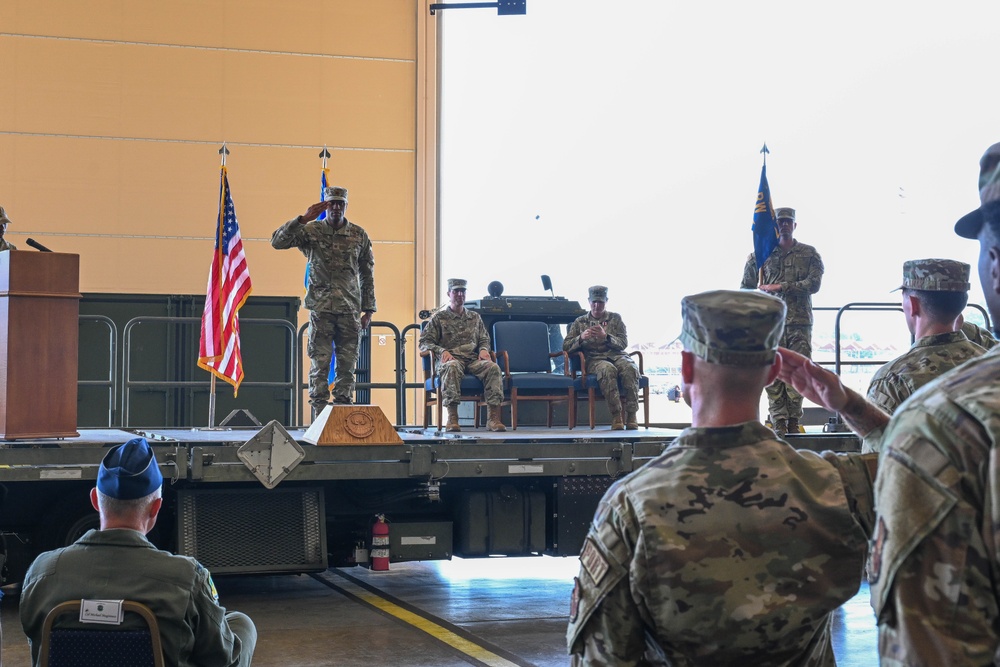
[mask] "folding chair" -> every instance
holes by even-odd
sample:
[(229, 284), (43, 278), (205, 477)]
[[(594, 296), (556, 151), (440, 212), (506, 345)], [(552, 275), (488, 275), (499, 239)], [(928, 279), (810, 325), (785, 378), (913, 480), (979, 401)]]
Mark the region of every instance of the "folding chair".
[[(152, 611), (144, 604), (128, 600), (122, 601), (123, 614), (137, 614), (144, 622), (144, 626), (136, 629), (101, 623), (87, 623), (79, 621), (81, 605), (87, 600), (73, 600), (58, 604), (47, 615), (43, 623), (39, 660), (41, 667), (163, 667), (164, 663), (161, 640), (157, 620)], [(72, 615), (75, 621), (72, 626), (53, 627), (58, 618), (65, 615)]]

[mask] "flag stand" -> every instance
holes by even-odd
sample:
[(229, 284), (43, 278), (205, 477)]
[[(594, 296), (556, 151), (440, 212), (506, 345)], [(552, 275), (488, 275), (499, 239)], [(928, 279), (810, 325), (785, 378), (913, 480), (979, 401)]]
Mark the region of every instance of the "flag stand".
[(215, 237), (215, 251), (209, 273), (199, 346), (198, 366), (211, 373), (208, 413), (208, 430), (216, 429), (217, 405), (217, 377), (232, 385), (235, 397), (244, 376), (240, 349), (238, 313), (252, 292), (252, 286), (232, 197), (228, 182), (226, 164), (229, 151), (225, 143), (218, 151), (221, 157), (220, 202)]

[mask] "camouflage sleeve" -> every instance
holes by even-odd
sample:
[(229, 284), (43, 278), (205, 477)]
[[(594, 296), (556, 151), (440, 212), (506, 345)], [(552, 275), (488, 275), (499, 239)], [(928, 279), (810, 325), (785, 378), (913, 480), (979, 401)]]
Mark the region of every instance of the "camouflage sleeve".
[(573, 665), (601, 665), (634, 666), (643, 665), (645, 646), (645, 627), (630, 590), (629, 570), (634, 551), (623, 531), (620, 503), (618, 509), (614, 509), (606, 496), (599, 507), (580, 556), (581, 570), (575, 581), (567, 638), (568, 651), (573, 655)]
[(868, 401), (874, 404), (890, 415), (913, 393), (913, 388), (898, 375), (894, 374), (889, 374), (881, 377), (877, 376), (873, 378), (869, 386), (867, 396)]
[(280, 226), (272, 235), (271, 240), (271, 244), (274, 249), (286, 249), (296, 247), (300, 247), (308, 244), (308, 238), (305, 233), (305, 225), (298, 224), (299, 218), (297, 217)]
[(586, 327), (586, 320), (584, 316), (577, 319), (571, 324), (563, 341), (563, 350), (567, 352), (573, 352), (582, 349), (580, 336)]
[(440, 359), (441, 354), (445, 349), (440, 344), (440, 322), (437, 317), (433, 315), (421, 333), (419, 340), (419, 346), (422, 351), (431, 351), (434, 355), (435, 359)]
[(793, 281), (781, 283), (783, 291), (789, 294), (815, 294), (819, 291), (824, 271), (824, 267), (819, 253), (813, 249), (803, 258), (808, 264), (805, 278)]
[(610, 351), (617, 352), (623, 352), (628, 346), (628, 341), (627, 330), (623, 320), (619, 314), (614, 314), (609, 319), (606, 331), (608, 337), (606, 343)]
[(888, 428), (876, 488), (879, 516), (869, 569), (873, 605), (879, 622), (881, 665), (992, 665), (999, 644), (996, 574), (997, 573), (995, 463), (991, 438), (979, 420), (951, 402), (945, 392), (935, 392), (900, 412)]
[(868, 433), (862, 438), (862, 453), (879, 453), (882, 449), (882, 443), (885, 431), (885, 426), (878, 426)]
[(841, 454), (825, 451), (822, 457), (834, 464), (841, 478), (851, 513), (870, 539), (874, 531), (875, 521), (874, 481), (878, 464), (878, 454), (874, 453), (859, 454), (855, 453)]
[(755, 253), (751, 253), (748, 257), (745, 265), (741, 282), (741, 289), (755, 289), (758, 287), (759, 283), (758, 271), (756, 265)]
[(476, 348), (473, 353), (478, 354), (481, 350), (490, 351), (491, 347), (491, 340), (484, 323), (479, 316), (476, 333)]
[(361, 310), (364, 312), (373, 312), (377, 311), (374, 284), (374, 258), (372, 246), (370, 239), (365, 232), (358, 262), (359, 272), (359, 279), (361, 290)]

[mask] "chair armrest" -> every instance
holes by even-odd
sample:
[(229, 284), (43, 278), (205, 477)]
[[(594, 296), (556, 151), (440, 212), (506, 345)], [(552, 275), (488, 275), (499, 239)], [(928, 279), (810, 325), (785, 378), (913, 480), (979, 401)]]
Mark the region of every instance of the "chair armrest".
[[(581, 351), (575, 351), (577, 352), (569, 353), (578, 358), (579, 364), (579, 370), (572, 373), (572, 377), (585, 377), (587, 374), (586, 363), (586, 359), (585, 354)], [(571, 364), (567, 364), (567, 368), (571, 366)]]
[(424, 379), (426, 380), (437, 377), (435, 359), (433, 351), (429, 350), (420, 350), (419, 354), (421, 358), (426, 359), (423, 363)]
[(499, 350), (493, 353), (495, 362), (500, 366), (504, 377), (510, 377), (509, 362), (509, 357), (506, 350)]
[(629, 355), (637, 358), (638, 371), (640, 375), (644, 375), (643, 364), (643, 356), (642, 351), (636, 350), (629, 353)]
[(562, 357), (564, 361), (564, 365), (563, 374), (567, 376), (573, 377), (573, 374), (570, 368), (570, 362), (568, 353), (564, 351), (560, 351), (558, 352), (550, 352), (549, 355), (550, 358)]

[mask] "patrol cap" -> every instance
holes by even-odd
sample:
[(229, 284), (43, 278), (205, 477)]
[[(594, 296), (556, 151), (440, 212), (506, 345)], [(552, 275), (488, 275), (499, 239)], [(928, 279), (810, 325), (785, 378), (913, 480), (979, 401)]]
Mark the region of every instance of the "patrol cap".
[(921, 259), (905, 261), (903, 267), (903, 281), (901, 286), (892, 291), (903, 289), (934, 291), (969, 291), (970, 265), (962, 262), (948, 259)]
[(764, 366), (772, 363), (783, 332), (786, 310), (785, 303), (780, 299), (760, 292), (745, 290), (717, 290), (684, 297), (681, 304), (682, 318), (682, 330), (680, 338), (686, 349), (698, 357), (711, 363), (730, 366)]
[(776, 209), (776, 219), (791, 219), (794, 223), (796, 216), (795, 209), (788, 207), (782, 207)]
[(152, 493), (162, 485), (163, 478), (160, 472), (152, 449), (144, 438), (138, 437), (111, 449), (101, 462), (97, 478), (97, 489), (103, 494), (110, 497), (125, 500), (142, 498)]
[(1000, 143), (996, 143), (988, 148), (980, 160), (980, 167), (979, 186), (981, 207), (963, 216), (955, 225), (954, 229), (959, 236), (970, 239), (977, 239), (987, 213), (1000, 214)]
[(463, 290), (467, 290), (467, 280), (455, 278), (452, 278), (447, 280), (448, 291), (457, 290), (455, 289)]
[(600, 302), (606, 302), (607, 298), (608, 288), (605, 286), (595, 285), (597, 286), (591, 286), (588, 291), (588, 300), (591, 302), (599, 301)]
[(12, 222), (6, 213), (4, 207), (0, 206), (0, 224), (7, 225), (12, 223)]
[(348, 190), (342, 187), (330, 186), (323, 189), (323, 202), (336, 201), (342, 201), (346, 203), (348, 200)]

